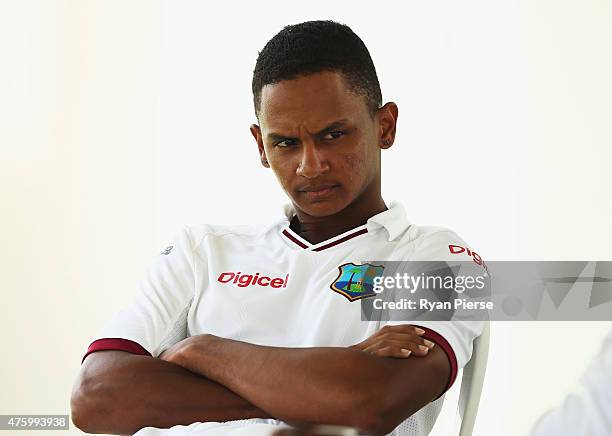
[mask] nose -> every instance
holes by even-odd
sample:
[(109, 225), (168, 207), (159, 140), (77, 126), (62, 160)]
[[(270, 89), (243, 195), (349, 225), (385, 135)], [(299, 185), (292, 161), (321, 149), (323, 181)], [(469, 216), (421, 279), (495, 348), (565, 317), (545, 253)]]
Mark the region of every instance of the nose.
[(300, 157), (300, 162), (296, 171), (296, 175), (305, 177), (309, 179), (313, 179), (326, 172), (329, 171), (329, 165), (323, 153), (319, 150), (317, 148), (314, 141), (304, 141), (303, 144)]

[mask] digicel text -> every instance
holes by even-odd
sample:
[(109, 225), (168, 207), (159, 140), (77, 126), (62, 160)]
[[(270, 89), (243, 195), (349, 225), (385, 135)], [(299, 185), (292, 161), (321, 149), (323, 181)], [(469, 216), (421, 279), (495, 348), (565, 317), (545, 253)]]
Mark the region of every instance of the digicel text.
[(470, 250), (468, 247), (464, 247), (456, 245), (449, 244), (449, 249), (451, 254), (460, 254), (465, 252), (466, 253), (470, 256), (471, 256), (475, 263), (482, 266), (486, 267), (485, 263), (482, 259), (480, 255), (474, 251)]
[(283, 278), (279, 277), (273, 278), (266, 276), (260, 276), (259, 273), (251, 274), (243, 274), (240, 272), (235, 273), (233, 272), (222, 272), (217, 279), (221, 283), (233, 283), (240, 287), (245, 287), (254, 285), (265, 286), (269, 286), (276, 288), (286, 287), (288, 280), (288, 274)]

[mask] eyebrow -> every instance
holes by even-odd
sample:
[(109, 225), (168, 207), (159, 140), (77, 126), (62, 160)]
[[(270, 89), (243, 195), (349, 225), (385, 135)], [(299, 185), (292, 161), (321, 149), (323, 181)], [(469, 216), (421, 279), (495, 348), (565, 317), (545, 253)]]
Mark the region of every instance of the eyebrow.
[[(314, 135), (319, 136), (321, 135), (338, 128), (350, 121), (347, 119), (342, 119), (333, 122)], [(292, 138), (275, 132), (271, 132), (266, 135), (267, 139), (272, 141), (276, 140), (287, 139), (294, 139)]]

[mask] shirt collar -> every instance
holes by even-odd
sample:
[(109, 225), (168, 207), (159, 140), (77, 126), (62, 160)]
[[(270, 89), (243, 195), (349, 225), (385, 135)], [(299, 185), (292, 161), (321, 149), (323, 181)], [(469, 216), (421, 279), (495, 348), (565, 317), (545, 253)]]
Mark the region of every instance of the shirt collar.
[(395, 199), (388, 204), (388, 209), (375, 215), (368, 219), (367, 223), (368, 233), (382, 227), (386, 229), (388, 233), (388, 240), (391, 241), (395, 239), (405, 231), (411, 224), (406, 215), (404, 205)]
[[(397, 200), (393, 200), (388, 205), (388, 209), (369, 218), (366, 223), (367, 232), (372, 232), (382, 227), (386, 229), (388, 234), (388, 240), (391, 241), (395, 239), (405, 231), (411, 224), (407, 217), (403, 204)], [(286, 203), (282, 207), (283, 217), (282, 222), (289, 222), (296, 213), (292, 203)]]

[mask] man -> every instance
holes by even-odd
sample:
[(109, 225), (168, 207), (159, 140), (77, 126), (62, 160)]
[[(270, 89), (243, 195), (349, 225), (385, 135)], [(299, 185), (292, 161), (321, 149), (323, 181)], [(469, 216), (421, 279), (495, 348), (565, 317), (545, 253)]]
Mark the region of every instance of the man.
[(482, 324), (466, 322), (425, 322), (417, 328), (402, 322), (361, 321), (360, 301), (365, 295), (338, 280), (348, 266), (363, 276), (360, 260), (421, 260), (469, 257), (448, 248), (468, 246), (451, 230), (410, 225), (401, 204), (393, 201), (388, 208), (381, 195), (381, 151), (394, 143), (398, 108), (392, 101), (384, 105), (373, 62), (363, 42), (346, 26), (330, 21), (313, 21), (285, 27), (259, 52), (252, 83), (257, 124), (250, 126), (263, 166), (271, 169), (290, 200), (279, 220), (267, 226), (198, 225), (184, 228), (151, 267), (133, 304), (117, 315), (90, 345), (72, 396), (72, 414), (75, 425), (88, 432), (155, 434), (265, 434), (282, 423), (320, 423), (350, 426), (370, 434), (427, 435), (441, 409), (444, 394), (469, 359), (473, 339), (480, 334)]

